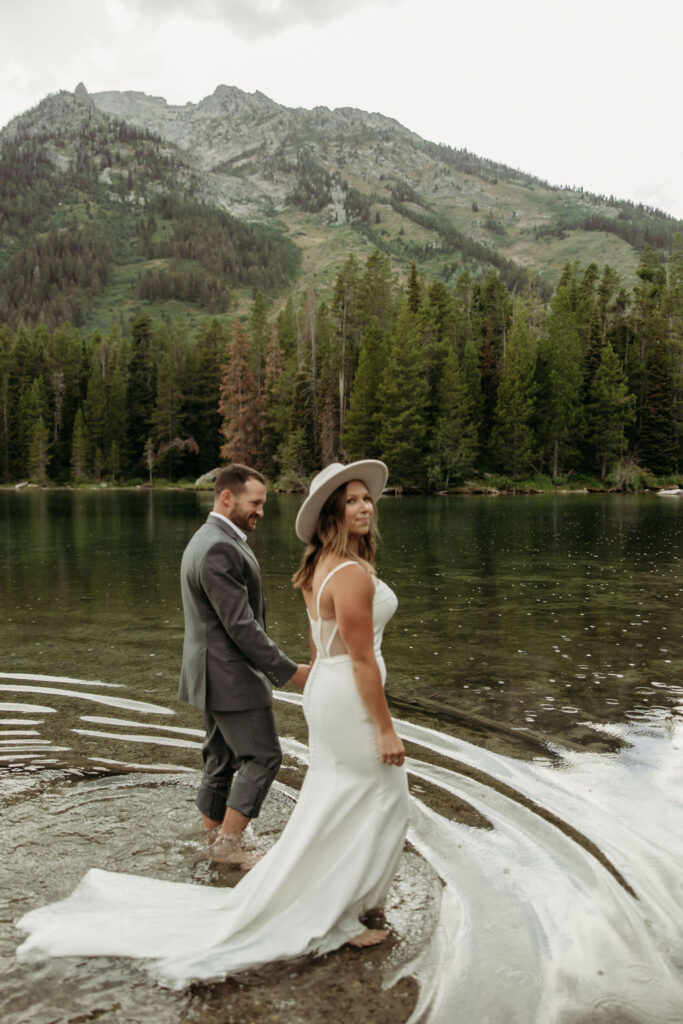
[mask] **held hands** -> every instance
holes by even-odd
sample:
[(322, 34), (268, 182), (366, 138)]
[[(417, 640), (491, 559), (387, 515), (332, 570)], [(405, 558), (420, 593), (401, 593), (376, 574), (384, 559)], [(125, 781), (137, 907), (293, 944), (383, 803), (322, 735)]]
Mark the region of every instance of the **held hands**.
[(294, 674), (289, 681), (292, 685), (302, 690), (304, 689), (311, 667), (310, 665), (298, 664)]
[(382, 763), (390, 765), (400, 766), (403, 765), (405, 758), (405, 751), (403, 743), (392, 727), (390, 730), (379, 732), (378, 737), (380, 755)]

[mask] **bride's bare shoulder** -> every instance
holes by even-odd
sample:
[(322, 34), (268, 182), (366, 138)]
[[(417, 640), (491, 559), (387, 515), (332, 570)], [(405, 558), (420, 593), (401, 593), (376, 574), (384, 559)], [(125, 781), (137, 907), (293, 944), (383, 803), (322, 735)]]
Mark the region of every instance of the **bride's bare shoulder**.
[(329, 582), (333, 593), (348, 592), (361, 596), (368, 592), (374, 592), (375, 588), (374, 578), (368, 567), (359, 562), (339, 560), (335, 566), (337, 570)]

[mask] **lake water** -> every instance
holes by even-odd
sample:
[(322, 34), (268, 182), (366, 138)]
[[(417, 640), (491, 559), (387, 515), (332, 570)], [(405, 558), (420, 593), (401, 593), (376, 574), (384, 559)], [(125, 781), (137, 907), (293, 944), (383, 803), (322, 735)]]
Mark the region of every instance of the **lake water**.
[[(388, 950), (366, 963), (408, 1001), (393, 1004), (391, 1021), (417, 1017), (446, 1024), (683, 1021), (683, 936), (681, 711), (683, 707), (683, 499), (646, 496), (441, 497), (382, 500), (380, 573), (399, 596), (399, 610), (385, 637), (389, 695), (408, 748), (415, 819), (388, 916), (397, 936)], [(6, 824), (2, 842), (3, 922), (0, 926), (0, 991), (6, 991), (6, 1024), (41, 1024), (78, 1018), (117, 1021), (233, 1020), (219, 1013), (247, 998), (240, 985), (188, 997), (157, 992), (134, 965), (112, 961), (104, 975), (93, 962), (83, 961), (56, 1009), (53, 980), (73, 977), (66, 964), (16, 965), (14, 921), (29, 907), (66, 894), (89, 865), (158, 874), (162, 842), (164, 877), (226, 885), (203, 855), (192, 801), (201, 735), (197, 713), (175, 699), (182, 638), (178, 569), (182, 549), (211, 506), (207, 493), (100, 491), (75, 492), (0, 491), (0, 799)], [(292, 528), (299, 500), (278, 495), (270, 499), (252, 542), (265, 573), (270, 634), (295, 658), (308, 661), (304, 604), (289, 582), (301, 552)], [(299, 696), (284, 690), (276, 708), (287, 760), (257, 840), (267, 847), (285, 819), (305, 761), (305, 732)], [(316, 1006), (287, 975), (264, 972), (257, 990), (273, 1021), (316, 1021)], [(343, 1011), (347, 1021), (364, 1021), (361, 999)], [(339, 953), (336, 969), (358, 975)], [(303, 967), (308, 983), (324, 967)]]

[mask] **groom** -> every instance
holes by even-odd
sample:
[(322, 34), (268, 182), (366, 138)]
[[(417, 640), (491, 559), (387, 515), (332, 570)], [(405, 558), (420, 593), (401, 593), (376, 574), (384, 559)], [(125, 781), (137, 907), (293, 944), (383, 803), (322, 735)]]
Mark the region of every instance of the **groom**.
[(279, 686), (288, 681), (303, 689), (309, 666), (294, 664), (265, 633), (265, 604), (259, 564), (245, 540), (264, 513), (266, 481), (256, 469), (234, 463), (222, 469), (215, 480), (213, 508), (206, 523), (197, 530), (184, 551), (181, 566), (181, 586), (185, 627), (179, 697), (204, 711), (205, 736), (202, 749), (204, 771), (197, 798), (206, 831), (221, 828), (212, 850), (213, 857), (248, 867), (249, 857), (239, 846), (239, 840), (249, 821), (257, 816), (265, 796), (281, 764), (281, 751), (273, 716), (271, 684)]

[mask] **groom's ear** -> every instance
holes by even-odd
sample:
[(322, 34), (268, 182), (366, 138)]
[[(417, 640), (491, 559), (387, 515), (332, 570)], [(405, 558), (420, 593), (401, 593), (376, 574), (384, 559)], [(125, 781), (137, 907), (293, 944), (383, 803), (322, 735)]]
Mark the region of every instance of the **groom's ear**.
[(225, 489), (219, 493), (219, 502), (228, 512), (232, 509), (235, 500), (232, 492), (229, 489)]

